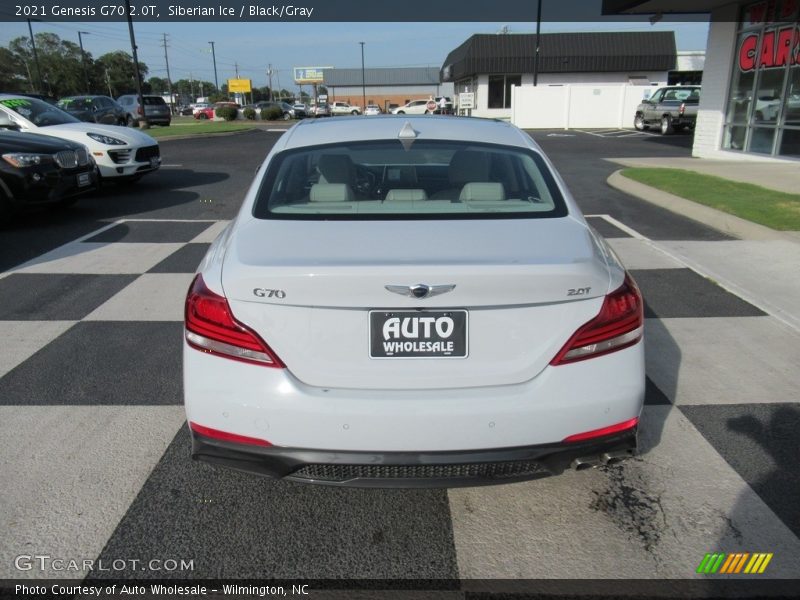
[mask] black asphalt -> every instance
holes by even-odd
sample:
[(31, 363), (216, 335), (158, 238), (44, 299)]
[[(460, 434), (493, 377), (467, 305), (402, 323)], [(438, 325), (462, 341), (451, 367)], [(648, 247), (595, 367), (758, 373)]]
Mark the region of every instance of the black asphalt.
[(126, 321), (122, 322), (84, 321), (78, 323), (5, 375), (0, 380), (0, 405), (179, 405), (183, 403), (181, 359), (183, 324), (179, 322), (148, 322)]
[(609, 186), (606, 181), (611, 174), (623, 167), (605, 158), (644, 157), (690, 157), (692, 136), (685, 133), (668, 136), (600, 137), (577, 131), (568, 132), (570, 137), (563, 137), (564, 131), (537, 131), (528, 132), (555, 164), (584, 214), (608, 214), (647, 237), (656, 240), (718, 240), (731, 239), (729, 236), (691, 220), (623, 193)]
[[(140, 559), (144, 564), (154, 557), (194, 558), (195, 570), (179, 574), (191, 578), (293, 578), (452, 579), (458, 576), (448, 500), (446, 490), (397, 490), (333, 488), (272, 480), (188, 460), (190, 437), (186, 426), (180, 430), (110, 538), (99, 559), (110, 565), (115, 558)], [(160, 572), (120, 572), (109, 576), (160, 577)]]
[(23, 214), (0, 226), (0, 272), (8, 269), (98, 229), (120, 218), (165, 219), (230, 219), (234, 217), (258, 166), (281, 134), (261, 130), (236, 135), (165, 141), (160, 142), (163, 167), (157, 172), (146, 176), (134, 184), (107, 184), (98, 192), (82, 198), (67, 210), (42, 210)]

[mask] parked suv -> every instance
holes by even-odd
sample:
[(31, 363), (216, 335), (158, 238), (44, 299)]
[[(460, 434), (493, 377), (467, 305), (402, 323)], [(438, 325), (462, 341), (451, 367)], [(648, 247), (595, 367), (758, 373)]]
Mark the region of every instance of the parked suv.
[(0, 221), (5, 214), (30, 206), (55, 205), (65, 206), (75, 201), (79, 195), (97, 188), (99, 178), (97, 168), (90, 151), (84, 145), (71, 141), (48, 136), (0, 129), (0, 208)]
[(116, 100), (125, 110), (127, 114), (127, 125), (137, 127), (140, 116), (145, 116), (148, 123), (158, 125), (169, 126), (171, 122), (171, 112), (169, 107), (161, 96), (149, 95), (143, 95), (144, 109), (144, 113), (139, 103), (137, 94), (130, 94), (121, 96)]
[(127, 125), (127, 113), (124, 108), (110, 97), (99, 95), (86, 95), (84, 96), (75, 96), (62, 98), (57, 102), (57, 106), (81, 120), (81, 121), (123, 126)]
[(340, 115), (357, 115), (361, 113), (361, 111), (359, 107), (351, 105), (346, 102), (334, 102), (330, 104), (331, 113), (333, 116)]
[(391, 110), (391, 114), (427, 114), (430, 112), (426, 105), (431, 101), (423, 98), (419, 100), (414, 100), (410, 101), (404, 105)]

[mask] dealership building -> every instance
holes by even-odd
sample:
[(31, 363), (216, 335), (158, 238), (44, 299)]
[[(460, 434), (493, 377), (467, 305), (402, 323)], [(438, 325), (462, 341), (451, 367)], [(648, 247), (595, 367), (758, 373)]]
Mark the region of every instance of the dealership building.
[(693, 0), (689, 3), (670, 0), (603, 0), (604, 15), (649, 14), (668, 19), (668, 13), (710, 12), (710, 23), (702, 82), (702, 91), (693, 145), (693, 155), (698, 157), (759, 160), (800, 160), (800, 0), (762, 0), (754, 2), (733, 2), (722, 0)]
[(474, 94), (475, 107), (471, 114), (475, 116), (507, 119), (511, 117), (512, 86), (528, 87), (534, 85), (534, 78), (538, 86), (591, 85), (636, 85), (641, 86), (664, 85), (671, 81), (693, 83), (700, 75), (697, 71), (697, 61), (679, 61), (691, 70), (687, 79), (677, 71), (678, 62), (674, 32), (635, 32), (586, 32), (541, 34), (538, 65), (536, 59), (536, 35), (507, 33), (495, 34), (475, 34), (449, 53), (441, 68), (441, 80), (454, 84), (456, 93), (470, 92)]
[(411, 100), (442, 96), (453, 97), (453, 84), (440, 81), (438, 67), (411, 67), (409, 68), (368, 68), (363, 70), (359, 68), (322, 68), (322, 83), (328, 90), (328, 102), (342, 101), (361, 107), (366, 93), (366, 103), (379, 106), (386, 112), (391, 105), (402, 105)]

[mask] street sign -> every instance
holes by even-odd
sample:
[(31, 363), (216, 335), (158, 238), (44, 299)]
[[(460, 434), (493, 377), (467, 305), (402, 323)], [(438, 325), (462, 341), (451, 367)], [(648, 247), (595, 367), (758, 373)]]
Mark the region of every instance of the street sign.
[(459, 109), (474, 109), (475, 105), (474, 92), (465, 92), (459, 94)]
[(228, 93), (248, 93), (252, 91), (251, 80), (249, 79), (228, 79)]
[(295, 83), (300, 84), (319, 84), (323, 83), (323, 70), (334, 68), (332, 67), (293, 67), (293, 75)]

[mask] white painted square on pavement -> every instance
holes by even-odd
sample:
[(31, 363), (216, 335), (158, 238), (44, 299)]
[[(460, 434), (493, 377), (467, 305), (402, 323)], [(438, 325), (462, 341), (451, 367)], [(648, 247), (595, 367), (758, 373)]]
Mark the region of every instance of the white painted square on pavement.
[(23, 554), (46, 554), (53, 557), (94, 558), (98, 556), (176, 433), (185, 421), (183, 406), (0, 406), (0, 482), (0, 532), (0, 578), (82, 578), (87, 574), (82, 571), (39, 569), (19, 571), (14, 568), (13, 557)]
[(144, 273), (183, 246), (183, 243), (94, 243), (83, 242), (79, 243), (71, 243), (44, 254), (13, 270), (16, 272), (35, 273), (114, 274), (129, 274)]
[(797, 367), (797, 358), (800, 354), (800, 334), (770, 316), (757, 317), (738, 317), (647, 319), (645, 329), (647, 374), (659, 388), (676, 404), (720, 404), (796, 402), (800, 381), (800, 371)]
[(606, 240), (611, 246), (627, 269), (651, 269), (674, 268), (685, 268), (684, 264), (653, 247), (649, 241), (632, 238), (610, 238)]
[(93, 321), (182, 321), (186, 294), (194, 275), (189, 273), (172, 274), (149, 273), (141, 276), (88, 315), (84, 320)]
[(72, 326), (77, 321), (0, 321), (0, 362), (0, 378), (27, 359), (59, 336)]
[(561, 476), (510, 485), (452, 489), (448, 491), (459, 573), (462, 578), (642, 578), (692, 578), (705, 553), (717, 551), (737, 551), (767, 548), (783, 560), (770, 565), (769, 577), (800, 577), (800, 565), (792, 558), (800, 555), (800, 541), (675, 407), (646, 406), (643, 413), (640, 434), (642, 456), (606, 470), (570, 471)]

